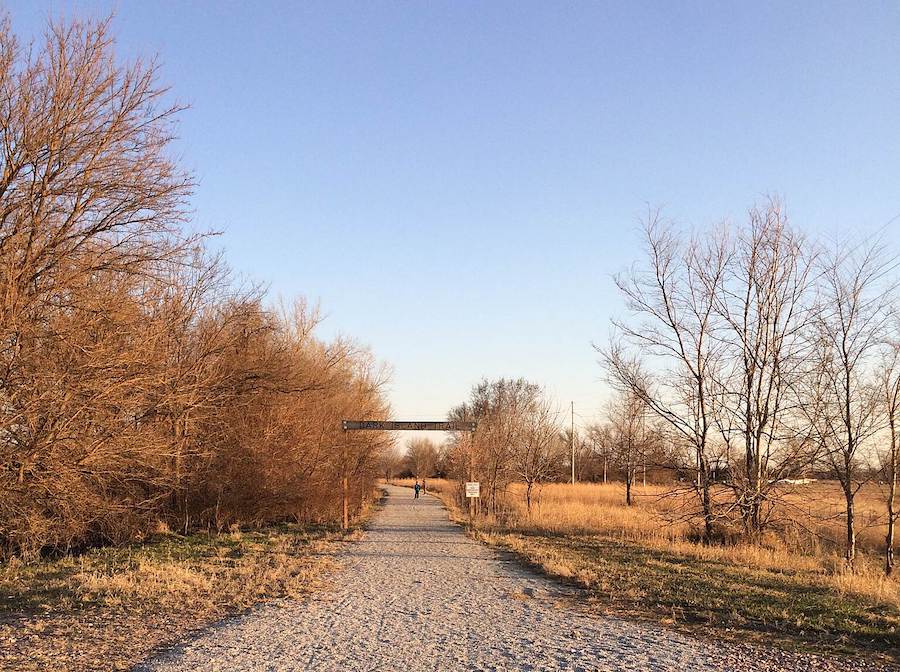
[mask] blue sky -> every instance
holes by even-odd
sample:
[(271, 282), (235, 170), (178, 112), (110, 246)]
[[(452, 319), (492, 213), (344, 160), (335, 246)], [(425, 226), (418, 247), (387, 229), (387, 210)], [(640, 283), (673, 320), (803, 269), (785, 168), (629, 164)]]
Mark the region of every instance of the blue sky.
[(595, 416), (605, 392), (591, 342), (606, 340), (610, 315), (623, 313), (610, 276), (637, 258), (635, 227), (648, 202), (689, 227), (740, 217), (766, 193), (782, 194), (795, 225), (821, 236), (882, 231), (899, 246), (900, 179), (900, 4), (893, 2), (358, 2), (30, 2), (6, 3), (14, 28), (23, 37), (38, 34), (48, 16), (117, 14), (114, 24), (122, 57), (158, 54), (175, 97), (191, 106), (182, 116), (176, 150), (200, 181), (193, 200), (198, 227), (223, 230), (219, 243), (238, 272), (269, 284), (273, 295), (319, 298), (328, 317), (321, 333), (354, 335), (395, 367), (391, 398), (398, 417), (442, 417), (481, 376), (525, 376), (546, 386), (564, 406), (572, 399), (581, 418)]

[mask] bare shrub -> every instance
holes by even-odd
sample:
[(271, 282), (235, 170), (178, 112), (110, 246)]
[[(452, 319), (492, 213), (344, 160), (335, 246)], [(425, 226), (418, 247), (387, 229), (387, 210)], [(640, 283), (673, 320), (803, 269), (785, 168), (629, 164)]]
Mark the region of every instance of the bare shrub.
[(267, 309), (261, 289), (236, 285), (222, 260), (204, 250), (204, 237), (183, 233), (192, 181), (167, 155), (177, 106), (168, 103), (154, 63), (117, 64), (107, 21), (50, 24), (43, 42), (28, 50), (19, 48), (7, 19), (0, 26), (0, 147), (3, 151), (0, 184), (0, 555), (62, 552), (86, 545), (130, 540), (162, 527), (180, 531), (282, 520), (336, 522), (342, 518), (342, 480), (352, 515), (370, 496), (385, 438), (344, 436), (339, 421), (354, 414), (382, 417), (388, 412), (382, 389), (387, 373), (366, 350), (343, 338), (326, 343), (314, 335), (319, 312), (302, 302), (281, 311)]

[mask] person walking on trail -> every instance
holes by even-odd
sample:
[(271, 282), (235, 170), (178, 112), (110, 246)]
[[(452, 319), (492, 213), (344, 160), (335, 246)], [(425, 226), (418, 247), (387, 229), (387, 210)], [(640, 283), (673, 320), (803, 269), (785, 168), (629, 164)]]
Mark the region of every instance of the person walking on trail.
[(426, 492), (426, 482), (424, 478), (423, 478), (421, 486), (421, 490), (423, 494), (424, 493)]
[(414, 488), (415, 493), (414, 495), (414, 499), (418, 499), (419, 497), (420, 489), (420, 485), (418, 481), (416, 481)]

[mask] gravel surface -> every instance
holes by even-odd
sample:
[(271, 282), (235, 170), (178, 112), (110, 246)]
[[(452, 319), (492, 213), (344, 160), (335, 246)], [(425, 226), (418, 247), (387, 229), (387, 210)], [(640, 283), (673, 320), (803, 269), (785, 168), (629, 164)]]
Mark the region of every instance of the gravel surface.
[(695, 639), (657, 626), (588, 614), (576, 608), (576, 593), (534, 573), (465, 536), (436, 499), (429, 496), (414, 500), (409, 489), (389, 487), (386, 503), (361, 541), (348, 545), (342, 553), (343, 565), (330, 589), (305, 599), (273, 603), (227, 621), (137, 667), (141, 672), (195, 671), (356, 670), (475, 670), (734, 671), (849, 671), (880, 669), (850, 662)]

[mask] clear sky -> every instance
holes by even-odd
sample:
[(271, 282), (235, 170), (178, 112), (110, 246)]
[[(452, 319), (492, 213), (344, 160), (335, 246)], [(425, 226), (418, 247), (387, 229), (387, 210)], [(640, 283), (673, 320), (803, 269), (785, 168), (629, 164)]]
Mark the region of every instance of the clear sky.
[(49, 15), (102, 15), (113, 9), (121, 56), (158, 54), (175, 96), (192, 107), (182, 117), (177, 151), (200, 181), (193, 201), (198, 227), (224, 230), (220, 243), (236, 270), (269, 284), (274, 295), (319, 298), (328, 316), (322, 335), (343, 332), (358, 338), (395, 367), (391, 397), (397, 417), (441, 418), (481, 376), (524, 376), (547, 386), (563, 406), (574, 399), (579, 416), (590, 419), (604, 398), (602, 376), (590, 343), (607, 339), (609, 316), (623, 312), (609, 276), (637, 258), (635, 227), (648, 202), (689, 227), (738, 217), (766, 193), (782, 194), (795, 225), (822, 235), (887, 228), (887, 237), (900, 245), (900, 224), (887, 225), (900, 211), (900, 2), (465, 2), (100, 2), (31, 0), (5, 4), (21, 36), (38, 34)]

